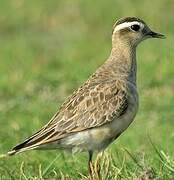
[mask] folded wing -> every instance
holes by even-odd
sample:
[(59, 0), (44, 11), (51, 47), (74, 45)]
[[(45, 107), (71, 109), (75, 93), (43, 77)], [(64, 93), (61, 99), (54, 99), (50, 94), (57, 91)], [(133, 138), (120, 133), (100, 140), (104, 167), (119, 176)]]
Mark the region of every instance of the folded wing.
[(39, 148), (41, 145), (48, 144), (52, 142), (57, 141), (68, 136), (73, 133), (86, 130), (91, 128), (98, 127), (110, 122), (114, 119), (118, 118), (124, 113), (128, 106), (126, 88), (121, 82), (117, 81), (109, 81), (111, 82), (106, 82), (95, 85), (86, 84), (73, 93), (73, 94), (60, 108), (60, 109), (46, 125), (39, 131), (27, 139), (22, 143), (13, 148), (9, 153), (10, 155), (27, 150)]

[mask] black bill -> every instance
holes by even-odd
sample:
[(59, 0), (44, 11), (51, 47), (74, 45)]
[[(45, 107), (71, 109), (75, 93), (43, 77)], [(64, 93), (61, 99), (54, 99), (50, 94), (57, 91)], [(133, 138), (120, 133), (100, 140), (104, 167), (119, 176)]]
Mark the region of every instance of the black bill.
[(147, 33), (147, 35), (152, 37), (153, 38), (166, 38), (164, 34), (163, 36), (163, 34), (151, 31)]

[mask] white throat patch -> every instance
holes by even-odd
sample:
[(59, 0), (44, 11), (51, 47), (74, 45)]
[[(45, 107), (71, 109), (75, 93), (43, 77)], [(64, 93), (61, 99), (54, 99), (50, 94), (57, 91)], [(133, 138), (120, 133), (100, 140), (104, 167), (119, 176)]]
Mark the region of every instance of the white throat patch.
[(140, 22), (136, 21), (132, 21), (134, 22), (125, 22), (116, 26), (114, 30), (114, 34), (117, 30), (118, 31), (125, 28), (131, 27), (133, 25), (139, 25), (141, 30), (142, 29), (144, 28), (144, 24)]

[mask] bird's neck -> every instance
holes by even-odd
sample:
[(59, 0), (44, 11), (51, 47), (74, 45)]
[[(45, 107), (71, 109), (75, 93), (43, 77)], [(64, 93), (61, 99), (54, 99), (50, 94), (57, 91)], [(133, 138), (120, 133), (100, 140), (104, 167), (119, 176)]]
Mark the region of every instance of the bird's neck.
[(127, 43), (118, 43), (118, 42), (113, 45), (110, 56), (107, 62), (108, 66), (110, 66), (110, 67), (115, 74), (117, 76), (121, 76), (118, 78), (121, 78), (126, 79), (130, 81), (136, 85), (136, 73), (137, 69), (136, 60), (136, 47), (134, 47)]

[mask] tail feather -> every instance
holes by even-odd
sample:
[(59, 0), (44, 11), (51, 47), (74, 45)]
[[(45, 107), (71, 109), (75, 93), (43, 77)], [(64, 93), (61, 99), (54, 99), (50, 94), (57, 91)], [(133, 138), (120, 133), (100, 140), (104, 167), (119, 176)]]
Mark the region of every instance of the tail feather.
[(27, 146), (27, 142), (30, 140), (26, 141), (16, 146), (6, 154), (10, 155), (9, 156), (15, 155), (22, 152), (29, 150), (34, 149), (38, 146), (35, 145), (31, 146)]
[(26, 147), (18, 149), (14, 150), (16, 149), (13, 149), (7, 153), (8, 156), (12, 156), (23, 152), (26, 151), (30, 150), (35, 149), (39, 146), (35, 145), (34, 145), (32, 146)]
[(54, 129), (52, 129), (48, 131), (43, 133), (44, 132), (40, 133), (37, 133), (39, 134), (30, 137), (23, 142), (14, 147), (12, 150), (7, 153), (10, 156), (23, 152), (29, 150), (37, 149), (39, 147), (43, 144), (44, 144), (44, 140), (47, 140), (48, 137), (54, 133)]

